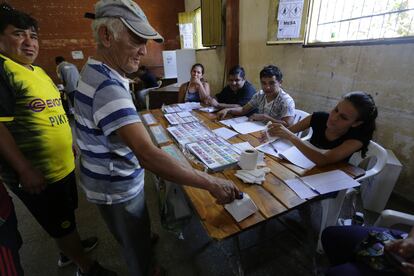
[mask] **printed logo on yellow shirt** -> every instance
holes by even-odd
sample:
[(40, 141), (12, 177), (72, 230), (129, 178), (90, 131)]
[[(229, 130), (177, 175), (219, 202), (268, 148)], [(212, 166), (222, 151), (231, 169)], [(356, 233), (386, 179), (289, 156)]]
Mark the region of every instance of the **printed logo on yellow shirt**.
[(70, 227), (71, 226), (71, 222), (69, 221), (65, 221), (61, 223), (61, 227), (64, 229), (66, 229)]

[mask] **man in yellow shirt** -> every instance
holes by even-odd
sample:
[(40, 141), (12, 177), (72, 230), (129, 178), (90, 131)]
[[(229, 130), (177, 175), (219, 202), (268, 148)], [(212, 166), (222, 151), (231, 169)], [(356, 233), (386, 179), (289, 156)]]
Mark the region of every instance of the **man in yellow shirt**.
[(77, 231), (74, 211), (77, 207), (77, 193), (74, 170), (74, 159), (72, 151), (72, 138), (69, 123), (62, 106), (59, 93), (52, 81), (42, 69), (31, 64), (37, 57), (39, 49), (36, 20), (24, 13), (13, 9), (6, 4), (1, 4), (0, 9), (0, 157), (1, 176), (10, 189), (20, 198), (48, 234), (55, 239), (60, 250), (80, 267), (77, 275), (114, 275), (86, 256)]

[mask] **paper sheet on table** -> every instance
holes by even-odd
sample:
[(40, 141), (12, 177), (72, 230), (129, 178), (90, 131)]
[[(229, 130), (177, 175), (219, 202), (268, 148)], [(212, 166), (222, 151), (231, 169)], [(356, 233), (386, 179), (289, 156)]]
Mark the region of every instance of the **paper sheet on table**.
[(182, 118), (185, 117), (192, 116), (192, 114), (188, 111), (184, 111), (182, 112), (178, 112), (177, 115)]
[(234, 124), (233, 123), (232, 128), (241, 134), (246, 134), (254, 132), (261, 131), (266, 129), (266, 125), (262, 123), (258, 122), (242, 122), (244, 123)]
[(237, 222), (239, 222), (243, 220), (249, 216), (253, 214), (258, 210), (256, 206), (249, 196), (248, 194), (244, 193), (243, 198), (239, 200), (235, 199), (232, 203), (228, 204), (225, 204), (225, 208), (233, 217)]
[(218, 121), (221, 123), (229, 127), (232, 127), (232, 125), (237, 124), (244, 122), (246, 122), (250, 119), (246, 116), (241, 116), (243, 117), (237, 117), (229, 119)]
[(304, 169), (310, 169), (315, 166), (315, 163), (310, 160), (298, 149), (294, 146), (290, 148), (280, 153), (279, 152), (279, 156)]
[(255, 148), (258, 150), (267, 154), (277, 157), (282, 158), (279, 154), (279, 153), (284, 151), (288, 149), (293, 146), (288, 140), (282, 139), (278, 139), (270, 142), (268, 142), (257, 147)]
[[(338, 191), (359, 186), (360, 184), (351, 177), (342, 171), (337, 170), (327, 172), (304, 177), (301, 178), (302, 180), (311, 185), (321, 194), (324, 194), (336, 191)], [(298, 179), (290, 179), (285, 182), (296, 194), (303, 199), (313, 197), (318, 195), (310, 189), (305, 185)]]
[(177, 104), (181, 109), (185, 111), (189, 111), (191, 110), (200, 108), (201, 106), (199, 102), (188, 102), (184, 103), (181, 103)]
[(255, 148), (248, 142), (242, 142), (241, 143), (231, 144), (234, 146), (236, 153), (237, 151), (240, 155), (244, 150), (253, 149)]
[(237, 135), (238, 135), (238, 133), (229, 129), (228, 129), (224, 127), (220, 127), (222, 128), (214, 129), (213, 131), (215, 134), (227, 140)]

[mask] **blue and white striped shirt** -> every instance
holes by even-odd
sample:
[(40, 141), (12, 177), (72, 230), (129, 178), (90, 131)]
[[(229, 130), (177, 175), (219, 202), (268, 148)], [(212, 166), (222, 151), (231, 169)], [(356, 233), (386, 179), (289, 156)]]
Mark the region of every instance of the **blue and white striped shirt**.
[(76, 142), (81, 151), (80, 166), (80, 181), (89, 201), (99, 204), (114, 204), (124, 202), (136, 196), (144, 188), (144, 172), (134, 154), (129, 147), (124, 144), (116, 134), (116, 130), (126, 125), (140, 121), (129, 90), (128, 80), (106, 65), (90, 58), (82, 70), (75, 97), (75, 108)]

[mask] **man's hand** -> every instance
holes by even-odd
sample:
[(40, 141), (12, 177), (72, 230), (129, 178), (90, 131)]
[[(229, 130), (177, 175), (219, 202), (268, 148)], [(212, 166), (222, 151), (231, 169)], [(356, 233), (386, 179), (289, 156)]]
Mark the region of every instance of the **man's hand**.
[(405, 239), (397, 240), (393, 241), (387, 244), (386, 248), (387, 250), (395, 253), (406, 259), (410, 258), (414, 258), (414, 237), (409, 237)]
[(221, 110), (217, 113), (217, 117), (220, 119), (224, 119), (227, 115), (227, 114), (230, 110), (230, 108), (226, 108)]
[(219, 105), (218, 101), (214, 98), (212, 96), (209, 100), (209, 105), (213, 106), (214, 107), (218, 107)]
[(233, 182), (228, 180), (216, 177), (209, 176), (209, 178), (210, 186), (209, 191), (212, 196), (216, 198), (216, 203), (219, 204), (224, 204), (231, 203), (235, 198), (239, 199), (241, 198), (240, 191), (234, 184)]
[(260, 114), (256, 113), (252, 115), (249, 118), (250, 121), (263, 121), (267, 120), (267, 118), (265, 114)]
[(268, 136), (267, 130), (264, 130), (260, 132), (259, 135), (258, 139), (261, 144), (262, 142), (262, 144), (268, 141), (269, 141), (269, 134)]
[(20, 172), (19, 175), (20, 184), (25, 191), (31, 194), (38, 194), (45, 189), (46, 185), (44, 177), (40, 171), (30, 165), (29, 166)]
[(391, 242), (386, 245), (386, 250), (394, 253), (402, 257), (407, 260), (407, 261), (402, 264), (401, 270), (407, 275), (414, 275), (414, 237), (410, 236), (408, 238), (401, 240), (396, 240)]

